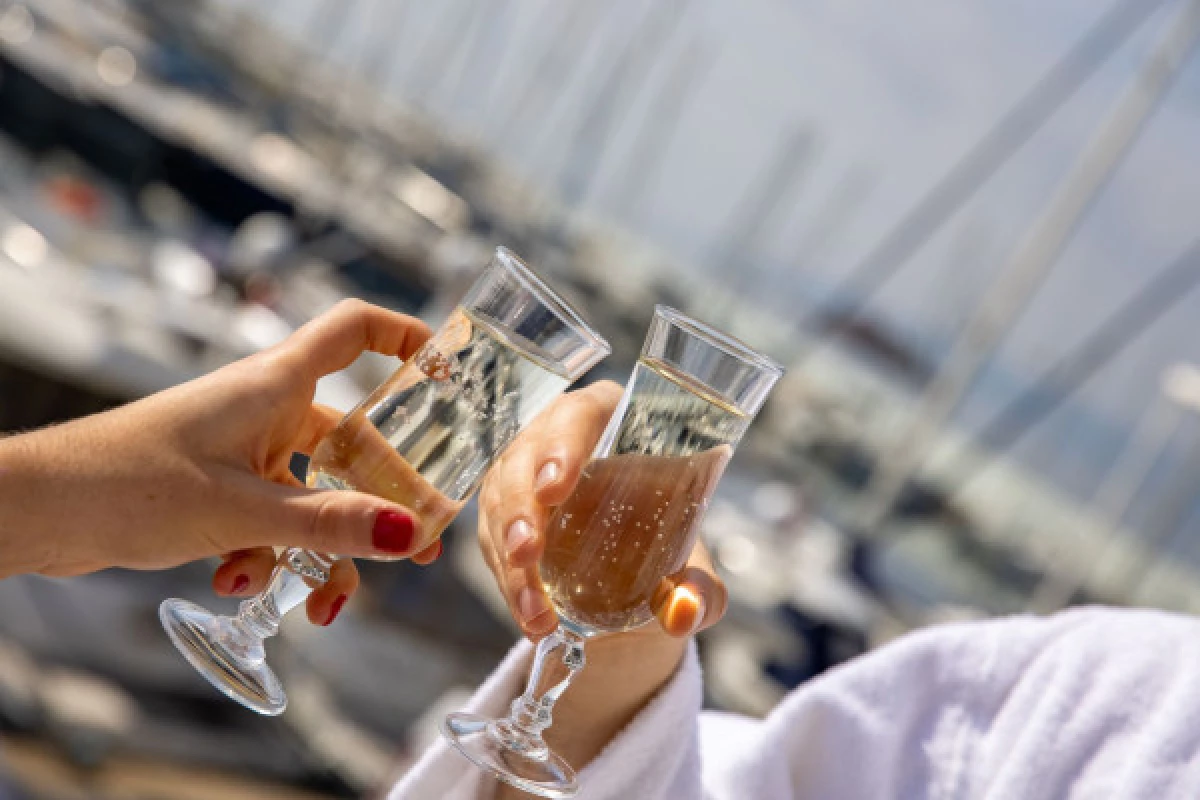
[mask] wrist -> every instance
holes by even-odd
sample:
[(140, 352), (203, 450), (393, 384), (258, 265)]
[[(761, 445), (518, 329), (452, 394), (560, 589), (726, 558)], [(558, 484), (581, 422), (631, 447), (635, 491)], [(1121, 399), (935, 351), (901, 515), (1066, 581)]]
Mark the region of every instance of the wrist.
[[(633, 631), (596, 637), (585, 644), (585, 665), (553, 708), (553, 724), (543, 732), (546, 743), (578, 772), (594, 760), (674, 678), (686, 654), (691, 637), (671, 638), (654, 622)], [(493, 800), (519, 800), (530, 796), (506, 784), (498, 784)]]
[[(110, 432), (114, 412), (108, 412), (0, 440), (0, 554), (0, 577), (33, 572), (52, 577), (72, 576), (120, 564), (117, 542), (134, 528), (138, 514), (130, 481), (115, 478), (117, 467), (132, 460), (118, 448), (121, 437)], [(136, 486), (140, 492), (148, 491), (144, 480)]]
[(598, 667), (594, 674), (608, 682), (615, 682), (618, 676), (635, 672), (645, 676), (639, 683), (663, 683), (671, 676), (686, 650), (689, 637), (673, 637), (666, 634), (656, 622), (648, 624), (633, 630), (620, 633), (601, 635), (589, 640), (586, 651), (589, 665)]
[(674, 638), (664, 634), (655, 622), (630, 632), (600, 636), (588, 641), (585, 647), (585, 665), (556, 706), (555, 723), (545, 734), (548, 744), (578, 770), (590, 762), (614, 737), (618, 735), (673, 677), (686, 652), (689, 638)]
[(38, 514), (40, 485), (44, 480), (41, 468), (44, 432), (35, 432), (0, 438), (0, 543), (0, 579), (19, 574), (42, 572), (48, 569), (52, 562), (53, 548), (41, 514)]

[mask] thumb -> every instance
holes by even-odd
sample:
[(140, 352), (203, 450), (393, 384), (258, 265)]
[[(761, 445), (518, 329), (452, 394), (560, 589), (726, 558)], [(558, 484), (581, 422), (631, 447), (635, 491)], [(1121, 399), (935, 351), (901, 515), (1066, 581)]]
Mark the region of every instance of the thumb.
[(728, 600), (727, 591), (722, 581), (709, 571), (695, 567), (688, 567), (681, 572), (663, 580), (654, 598), (655, 613), (664, 631), (671, 636), (680, 637), (687, 636), (716, 624), (725, 613)]
[(270, 545), (299, 547), (337, 555), (381, 559), (399, 559), (413, 555), (422, 541), (420, 520), (412, 510), (375, 496), (353, 491), (333, 490), (315, 490), (260, 481), (258, 496), (244, 515), (244, 538), (235, 544), (235, 548)]

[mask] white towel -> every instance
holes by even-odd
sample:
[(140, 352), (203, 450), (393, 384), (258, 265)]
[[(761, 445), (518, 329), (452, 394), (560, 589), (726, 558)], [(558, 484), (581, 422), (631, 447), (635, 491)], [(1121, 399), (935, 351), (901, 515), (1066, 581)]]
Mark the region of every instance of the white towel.
[[(1200, 624), (1190, 618), (1157, 612), (1084, 609), (1045, 619), (1026, 617), (938, 627), (914, 634), (830, 672), (793, 692), (765, 721), (699, 711), (701, 674), (693, 649), (659, 696), (581, 774), (580, 800), (664, 800), (825, 799), (1092, 798), (1163, 800), (1200, 798)], [(439, 742), (393, 791), (392, 798), (487, 798), (493, 789), (466, 762)], [(501, 714), (521, 687), (531, 650), (522, 642), (473, 698), (471, 707)]]

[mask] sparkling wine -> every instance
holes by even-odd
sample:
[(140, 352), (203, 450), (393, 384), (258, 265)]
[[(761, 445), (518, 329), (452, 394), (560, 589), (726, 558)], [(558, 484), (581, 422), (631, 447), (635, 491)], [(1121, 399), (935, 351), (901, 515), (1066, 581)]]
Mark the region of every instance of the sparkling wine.
[[(671, 578), (685, 566), (700, 518), (736, 444), (750, 421), (748, 416), (664, 364), (643, 357), (637, 366), (625, 398), (598, 451), (613, 453), (588, 464), (576, 488), (548, 522), (545, 548), (540, 564), (541, 578), (562, 619), (588, 630), (621, 631), (646, 623), (653, 615), (655, 595), (670, 586)], [(613, 436), (610, 449), (604, 445)]]
[(444, 530), (476, 488), (496, 455), (570, 382), (531, 342), (515, 340), (480, 317), (459, 307), (439, 332), (341, 423), (315, 448), (308, 472), (308, 485), (320, 488), (357, 489), (410, 507), (422, 520), (422, 544), (429, 543)]

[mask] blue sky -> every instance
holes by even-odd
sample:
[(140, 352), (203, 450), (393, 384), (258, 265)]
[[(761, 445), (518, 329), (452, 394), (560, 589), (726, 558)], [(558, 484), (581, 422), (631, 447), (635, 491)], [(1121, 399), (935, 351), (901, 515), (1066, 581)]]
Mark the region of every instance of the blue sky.
[[(778, 267), (767, 294), (825, 287), (838, 278), (1111, 4), (1111, 0), (1013, 0), (967, 3), (956, 0), (693, 0), (638, 94), (625, 104), (589, 201), (593, 207), (656, 241), (679, 258), (705, 268), (729, 231), (731, 211), (764, 167), (781, 137), (800, 124), (818, 136), (818, 158), (808, 178), (748, 257)], [(1195, 57), (1084, 224), (1051, 276), (996, 357), (1000, 372), (1017, 376), (1035, 374), (1200, 234), (1200, 63)], [(976, 198), (959, 212), (880, 296), (876, 308), (919, 338), (935, 339), (954, 331), (1068, 168), (1124, 84), (1182, 5), (1169, 0)], [(1154, 398), (1161, 369), (1180, 359), (1200, 359), (1196, 328), (1200, 293), (1188, 299), (1088, 386), (1081, 405), (1061, 411), (1020, 453), (1084, 492), (1100, 468), (1094, 453), (1072, 461), (1059, 453), (1079, 431), (1071, 417), (1082, 409), (1119, 432)], [(550, 29), (559, 0), (486, 0), (503, 8), (489, 20), (498, 35), (473, 39), (462, 63), (480, 86), (459, 80), (456, 66), (429, 99), (432, 111), (485, 141), (499, 139), (497, 125)], [(558, 178), (568, 139), (601, 70), (655, 0), (589, 0), (600, 3), (592, 34), (578, 50), (575, 73), (552, 76), (553, 103), (501, 147), (510, 162), (539, 182)], [(678, 52), (690, 41), (702, 41), (715, 59), (686, 108), (654, 189), (635, 210), (611, 206), (612, 186), (646, 117), (648, 101)], [(850, 222), (825, 242), (814, 262), (795, 269), (795, 256), (836, 187), (854, 173), (870, 188)], [(405, 24), (393, 33), (399, 51), (393, 91), (412, 96), (411, 55), (462, 1), (424, 3), (408, 0)], [(1003, 399), (1009, 380), (990, 380), (967, 403), (960, 419), (970, 425)], [(295, 30), (315, 1), (296, 0), (273, 7), (282, 24)], [(343, 59), (361, 47), (369, 26), (356, 21), (338, 51)], [(382, 7), (391, 0), (361, 0), (358, 8)]]

